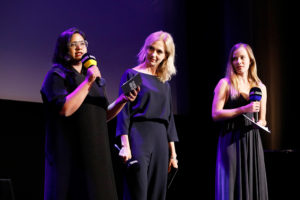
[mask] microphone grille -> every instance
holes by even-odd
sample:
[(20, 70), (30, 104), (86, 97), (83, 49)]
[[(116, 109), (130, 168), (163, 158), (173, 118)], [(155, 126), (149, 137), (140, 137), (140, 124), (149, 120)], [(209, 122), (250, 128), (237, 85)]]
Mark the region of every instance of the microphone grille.
[(95, 57), (94, 56), (89, 54), (90, 53), (86, 53), (82, 56), (81, 61), (83, 64), (83, 65), (86, 69), (92, 66), (97, 66), (97, 62)]
[(250, 89), (249, 97), (250, 101), (260, 101), (262, 96), (262, 92), (260, 88), (256, 87), (254, 87)]

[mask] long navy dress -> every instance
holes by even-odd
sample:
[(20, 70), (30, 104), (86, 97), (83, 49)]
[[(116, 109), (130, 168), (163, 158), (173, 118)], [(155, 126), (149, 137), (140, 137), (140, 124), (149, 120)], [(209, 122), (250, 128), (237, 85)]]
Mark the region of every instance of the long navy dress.
[(72, 116), (65, 117), (58, 114), (66, 100), (66, 96), (72, 92), (78, 85), (84, 81), (85, 75), (79, 73), (73, 69), (68, 70), (59, 65), (55, 65), (47, 74), (42, 87), (41, 91), (47, 119), (46, 126), (45, 163), (45, 183), (44, 200), (51, 200), (113, 200), (117, 199), (117, 194), (114, 179), (106, 120), (106, 111), (108, 103), (105, 93), (105, 89), (93, 83), (91, 90), (81, 106)]
[[(145, 200), (164, 200), (166, 196), (167, 179), (169, 155), (168, 142), (173, 141), (178, 141), (178, 138), (173, 116), (171, 100), (171, 91), (168, 83), (162, 83), (157, 77), (147, 74), (141, 73), (142, 82), (141, 89), (135, 101), (127, 104), (119, 114), (117, 117), (117, 126), (116, 135), (119, 136), (126, 133), (128, 135), (133, 158), (139, 161), (140, 169), (131, 174), (129, 178), (127, 175), (127, 181), (130, 195), (125, 189), (124, 199)], [(121, 79), (120, 85), (139, 72), (129, 68), (123, 75)], [(122, 92), (120, 88), (120, 93)]]
[[(215, 194), (215, 200), (268, 200), (268, 192), (264, 158), (264, 154), (260, 134), (258, 129), (253, 129), (252, 125), (241, 115), (237, 117), (223, 122), (223, 127), (220, 133), (217, 152), (216, 171)], [(243, 106), (250, 103), (241, 95), (237, 98), (228, 100), (224, 107), (228, 109)], [(247, 113), (248, 117), (253, 118), (253, 113)]]

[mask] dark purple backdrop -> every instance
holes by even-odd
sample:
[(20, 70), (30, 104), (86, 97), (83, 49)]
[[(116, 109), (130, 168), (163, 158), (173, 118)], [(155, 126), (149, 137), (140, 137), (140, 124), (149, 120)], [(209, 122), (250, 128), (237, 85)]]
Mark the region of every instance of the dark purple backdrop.
[[(119, 81), (123, 72), (128, 68), (134, 67), (137, 63), (137, 54), (142, 46), (146, 37), (151, 33), (155, 31), (162, 30), (169, 32), (173, 35), (177, 49), (176, 56), (179, 73), (183, 67), (184, 61), (182, 57), (185, 53), (185, 27), (184, 2), (168, 0), (161, 1), (155, 0), (134, 0), (126, 1), (122, 0), (106, 1), (95, 1), (91, 0), (81, 1), (63, 1), (59, 0), (45, 1), (34, 0), (24, 1), (13, 1), (5, 0), (0, 3), (1, 7), (0, 20), (0, 61), (0, 99), (5, 99), (36, 102), (42, 102), (39, 91), (46, 73), (51, 68), (51, 61), (57, 37), (61, 32), (70, 27), (76, 26), (84, 31), (87, 35), (89, 46), (88, 51), (96, 56), (102, 75), (107, 81), (108, 98), (111, 102), (118, 94)], [(174, 89), (174, 108), (177, 112), (176, 89)], [(175, 88), (176, 81), (171, 85)], [(183, 72), (178, 76), (184, 76)]]
[[(72, 26), (77, 26), (87, 34), (90, 45), (89, 51), (97, 57), (101, 71), (108, 83), (108, 93), (110, 102), (117, 96), (120, 76), (126, 69), (136, 65), (136, 55), (149, 34), (158, 30), (169, 31), (174, 37), (176, 48), (176, 65), (179, 73), (171, 80), (176, 122), (180, 140), (177, 146), (180, 169), (173, 188), (170, 193), (172, 199), (214, 199), (214, 173), (218, 127), (211, 119), (211, 106), (214, 88), (218, 81), (224, 74), (228, 53), (232, 45), (238, 42), (248, 43), (252, 46), (257, 59), (259, 75), (268, 88), (267, 122), (273, 133), (269, 135), (262, 135), (265, 149), (272, 150), (266, 152), (266, 164), (269, 183), (270, 199), (294, 199), (286, 197), (295, 195), (297, 191), (294, 181), (299, 180), (299, 166), (296, 162), (299, 157), (299, 148), (298, 119), (299, 111), (297, 94), (299, 77), (298, 70), (299, 45), (298, 26), (298, 7), (287, 1), (251, 0), (242, 1), (238, 0), (199, 1), (179, 0), (115, 0), (107, 1), (97, 0), (73, 1), (0, 0), (0, 96), (1, 124), (3, 128), (0, 135), (0, 178), (12, 178), (16, 197), (41, 200), (43, 184), (44, 138), (43, 113), (39, 91), (46, 72), (50, 69), (52, 56), (56, 39), (61, 32)], [(111, 133), (115, 130), (113, 122), (110, 126)], [(1, 100), (9, 99), (18, 101)]]

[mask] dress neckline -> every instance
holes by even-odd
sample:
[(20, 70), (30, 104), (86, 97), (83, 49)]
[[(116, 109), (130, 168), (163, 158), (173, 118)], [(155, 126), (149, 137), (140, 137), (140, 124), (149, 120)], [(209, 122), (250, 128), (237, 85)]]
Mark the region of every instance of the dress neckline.
[(244, 100), (249, 101), (249, 96), (247, 97), (243, 96), (245, 95), (240, 94), (240, 98), (241, 96)]
[(143, 72), (137, 70), (132, 68), (132, 70), (138, 73), (144, 74), (149, 76), (157, 78), (157, 76)]

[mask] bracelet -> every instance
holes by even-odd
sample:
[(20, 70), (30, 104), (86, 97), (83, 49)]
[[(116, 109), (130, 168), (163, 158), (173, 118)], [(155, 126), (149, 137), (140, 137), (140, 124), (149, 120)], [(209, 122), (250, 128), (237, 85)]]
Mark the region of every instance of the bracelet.
[(177, 157), (173, 156), (171, 156), (170, 159), (173, 159), (177, 160)]

